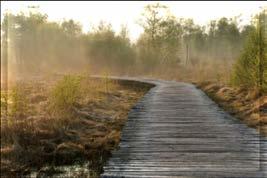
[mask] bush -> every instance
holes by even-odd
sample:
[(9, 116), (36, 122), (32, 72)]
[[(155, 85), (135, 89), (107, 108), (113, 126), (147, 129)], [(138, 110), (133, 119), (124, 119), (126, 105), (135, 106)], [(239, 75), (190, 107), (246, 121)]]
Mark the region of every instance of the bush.
[(22, 83), (18, 83), (7, 93), (3, 93), (1, 97), (1, 115), (1, 129), (1, 142), (3, 145), (12, 143), (13, 144), (19, 144), (20, 137), (26, 133), (33, 131), (34, 131), (35, 127), (32, 126), (32, 121), (27, 119), (28, 117), (31, 113), (33, 109), (31, 108), (30, 107), (30, 103), (28, 98), (27, 95), (28, 94), (24, 84)]
[(4, 118), (8, 117), (7, 116), (8, 102), (8, 96), (7, 92), (1, 91), (1, 119)]
[(25, 88), (24, 90), (23, 86), (18, 84), (18, 85), (13, 88), (12, 88), (10, 96), (11, 101), (10, 106), (8, 103), (9, 114), (11, 117), (11, 119), (20, 119), (25, 118), (27, 114), (26, 114), (29, 110), (29, 102), (27, 98)]
[(61, 81), (60, 80), (52, 91), (51, 100), (50, 98), (51, 105), (51, 109), (54, 111), (62, 113), (67, 111), (68, 112), (72, 110), (75, 104), (76, 103), (77, 103), (81, 95), (81, 91), (80, 87), (81, 77), (76, 76), (66, 75)]
[[(237, 61), (234, 67), (234, 71), (232, 77), (232, 82), (234, 85), (241, 86), (247, 88), (257, 88), (263, 91), (266, 91), (267, 87), (267, 71), (266, 46), (266, 42), (265, 44), (263, 29), (258, 24), (256, 28), (252, 30), (245, 44), (242, 55), (240, 57)], [(258, 85), (260, 84), (260, 67), (262, 67), (263, 73), (263, 77), (262, 86)], [(262, 62), (260, 62), (260, 45), (263, 52), (263, 55)]]

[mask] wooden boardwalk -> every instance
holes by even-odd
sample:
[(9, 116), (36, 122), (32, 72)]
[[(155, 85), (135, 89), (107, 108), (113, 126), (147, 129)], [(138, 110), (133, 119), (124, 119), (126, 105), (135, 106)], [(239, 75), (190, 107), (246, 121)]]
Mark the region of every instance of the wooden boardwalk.
[(251, 178), (256, 177), (262, 178), (267, 177), (266, 171), (267, 167), (266, 161), (267, 159), (267, 142), (266, 138), (261, 138), (255, 130), (248, 127), (222, 110), (201, 91), (190, 84), (176, 82), (153, 80), (146, 81), (156, 84), (137, 104), (130, 112), (128, 120), (123, 129), (121, 141), (118, 150), (114, 151), (111, 157), (104, 168), (104, 173), (100, 176), (105, 177), (211, 177), (238, 177), (242, 178), (247, 177)]

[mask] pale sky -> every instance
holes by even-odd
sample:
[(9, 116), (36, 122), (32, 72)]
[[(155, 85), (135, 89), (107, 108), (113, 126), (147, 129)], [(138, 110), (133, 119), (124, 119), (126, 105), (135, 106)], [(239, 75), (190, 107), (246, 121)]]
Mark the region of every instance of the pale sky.
[[(144, 6), (156, 2), (150, 1), (101, 1), (60, 1), (11, 1), (1, 1), (1, 20), (4, 12), (8, 10), (13, 13), (16, 13), (27, 10), (27, 6), (39, 6), (39, 11), (47, 14), (49, 20), (61, 21), (64, 19), (72, 19), (81, 23), (83, 27), (83, 31), (86, 32), (94, 25), (98, 24), (102, 20), (111, 23), (115, 31), (119, 31), (122, 24), (127, 25), (129, 29), (131, 39), (135, 40), (143, 30), (136, 22), (141, 16)], [(211, 20), (217, 19), (221, 17), (233, 17), (242, 14), (243, 22), (244, 24), (249, 22), (251, 15), (260, 11), (260, 7), (267, 7), (267, 2), (263, 1), (243, 1), (245, 2), (237, 1), (214, 1), (216, 2), (205, 1), (166, 1), (160, 3), (168, 6), (170, 10), (176, 17), (193, 18), (196, 24), (205, 25)]]

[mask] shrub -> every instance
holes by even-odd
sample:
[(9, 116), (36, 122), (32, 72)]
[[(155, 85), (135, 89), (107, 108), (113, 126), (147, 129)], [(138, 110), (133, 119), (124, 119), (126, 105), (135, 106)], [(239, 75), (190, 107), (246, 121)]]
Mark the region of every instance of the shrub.
[(1, 91), (1, 119), (4, 118), (8, 117), (7, 116), (8, 101), (8, 97), (7, 92)]
[(19, 82), (16, 86), (12, 87), (12, 89), (11, 90), (7, 92), (2, 94), (1, 99), (1, 115), (1, 129), (1, 142), (3, 145), (12, 143), (13, 144), (19, 144), (18, 142), (25, 133), (31, 132), (35, 131), (31, 121), (27, 119), (30, 114), (33, 111), (30, 108), (29, 98), (27, 96), (27, 92), (24, 84)]
[(19, 84), (13, 88), (12, 89), (10, 95), (11, 102), (12, 103), (8, 104), (9, 116), (11, 116), (11, 119), (20, 119), (25, 118), (29, 109), (29, 104), (25, 89), (22, 87), (24, 86)]
[[(252, 30), (245, 44), (242, 55), (240, 57), (237, 61), (234, 67), (234, 69), (232, 77), (232, 82), (234, 85), (241, 86), (247, 88), (257, 88), (263, 90), (261, 91), (266, 91), (267, 87), (267, 70), (266, 47), (266, 43), (264, 39), (264, 35), (262, 25), (260, 27), (259, 22), (257, 26), (254, 30)], [(260, 84), (260, 66), (262, 69), (263, 74), (262, 77), (263, 77), (262, 86), (258, 85)], [(263, 56), (261, 60), (260, 57), (260, 47), (263, 52), (262, 56)]]
[(53, 88), (50, 100), (51, 105), (51, 109), (55, 112), (58, 112), (62, 114), (64, 112), (68, 112), (72, 110), (75, 104), (76, 103), (77, 103), (81, 95), (80, 85), (81, 79), (82, 78), (78, 76), (74, 76), (69, 75), (65, 76), (64, 77), (64, 78), (56, 84), (57, 85)]

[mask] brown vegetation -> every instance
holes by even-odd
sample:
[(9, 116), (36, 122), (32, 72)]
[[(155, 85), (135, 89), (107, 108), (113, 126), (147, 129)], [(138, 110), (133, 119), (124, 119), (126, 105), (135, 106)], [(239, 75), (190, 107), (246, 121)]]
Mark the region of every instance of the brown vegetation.
[(61, 76), (48, 79), (41, 79), (21, 82), (16, 84), (16, 88), (8, 92), (8, 103), (5, 103), (7, 107), (2, 106), (6, 100), (2, 100), (2, 95), (1, 100), (1, 176), (13, 176), (27, 174), (34, 169), (39, 170), (45, 165), (55, 166), (65, 164), (72, 164), (75, 162), (80, 162), (89, 161), (89, 168), (92, 174), (97, 175), (101, 172), (102, 166), (104, 162), (114, 148), (118, 145), (120, 138), (120, 131), (127, 118), (127, 114), (130, 109), (145, 92), (152, 86), (138, 83), (128, 83), (113, 80), (103, 79), (94, 79), (86, 77), (76, 76), (66, 76), (63, 78)]
[(220, 84), (213, 82), (202, 82), (196, 85), (203, 90), (209, 96), (213, 99), (221, 106), (230, 113), (236, 117), (240, 119), (246, 124), (251, 127), (257, 128), (262, 134), (267, 135), (267, 95), (260, 95), (257, 89), (246, 89), (239, 87), (231, 87), (226, 85)]

